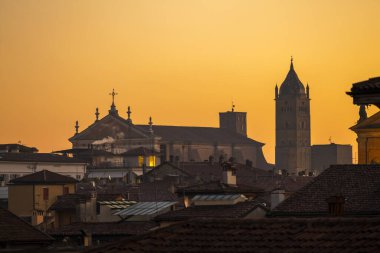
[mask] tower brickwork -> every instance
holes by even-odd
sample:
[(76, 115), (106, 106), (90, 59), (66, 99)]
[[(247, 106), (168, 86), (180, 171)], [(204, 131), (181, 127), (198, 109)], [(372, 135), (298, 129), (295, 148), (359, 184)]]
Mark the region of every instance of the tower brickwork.
[(247, 131), (246, 112), (236, 112), (233, 110), (231, 111), (223, 112), (219, 113), (219, 118), (220, 128), (225, 129), (231, 132), (240, 134), (244, 136), (247, 136)]
[(296, 175), (300, 172), (304, 171), (306, 173), (310, 172), (311, 163), (311, 159), (310, 106), (309, 86), (307, 85), (306, 89), (295, 72), (292, 59), (290, 69), (284, 81), (279, 88), (276, 86), (275, 90), (276, 112), (276, 149), (275, 156), (277, 169), (286, 170), (289, 174)]

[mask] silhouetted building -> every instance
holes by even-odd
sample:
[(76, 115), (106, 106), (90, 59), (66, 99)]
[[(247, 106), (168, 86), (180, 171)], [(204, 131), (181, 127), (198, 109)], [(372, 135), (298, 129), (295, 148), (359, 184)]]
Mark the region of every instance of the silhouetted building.
[(317, 175), (319, 174), (332, 165), (341, 164), (352, 164), (352, 145), (345, 145), (330, 143), (331, 144), (317, 145), (311, 145), (311, 171)]
[(292, 58), (291, 62), (290, 69), (283, 83), (281, 85), (279, 90), (276, 84), (275, 90), (276, 112), (276, 150), (275, 154), (276, 164), (276, 169), (285, 170), (292, 174), (297, 174), (302, 171), (309, 172), (311, 163), (310, 132), (310, 107), (309, 86), (307, 85), (306, 89), (295, 72)]
[(360, 106), (359, 113), (359, 119), (356, 125), (352, 126), (350, 129), (356, 133), (358, 137), (357, 139), (358, 145), (358, 164), (380, 163), (380, 132), (379, 128), (380, 124), (380, 111), (370, 117), (367, 117), (366, 108), (368, 105), (372, 105), (380, 106), (380, 77), (371, 78), (371, 79), (353, 84), (350, 92), (346, 93), (353, 97), (353, 102)]
[(38, 152), (38, 149), (34, 147), (29, 147), (19, 144), (0, 144), (0, 153), (33, 153)]
[[(130, 106), (127, 112), (129, 118), (125, 119), (119, 115), (114, 102), (116, 93), (112, 92), (113, 100), (108, 115), (99, 120), (99, 110), (95, 111), (96, 119), (92, 125), (80, 132), (77, 121), (75, 135), (69, 139), (73, 146), (73, 150), (91, 150), (86, 153), (91, 154), (93, 149), (96, 153), (100, 150), (109, 152), (108, 156), (104, 153), (103, 165), (108, 161), (107, 167), (154, 167), (164, 161), (170, 161), (175, 163), (191, 161), (220, 160), (225, 161), (233, 157), (236, 162), (246, 163), (247, 159), (253, 166), (266, 169), (270, 168), (263, 155), (262, 148), (264, 144), (247, 137), (246, 113), (231, 111), (220, 113), (220, 128), (206, 127), (166, 126), (154, 125), (150, 117), (148, 125), (136, 125), (132, 123)], [(96, 163), (92, 164), (99, 167), (101, 163)]]

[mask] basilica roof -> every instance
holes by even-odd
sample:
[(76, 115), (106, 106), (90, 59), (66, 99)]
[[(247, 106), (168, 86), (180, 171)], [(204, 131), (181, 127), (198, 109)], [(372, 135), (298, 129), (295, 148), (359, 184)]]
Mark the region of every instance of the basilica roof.
[[(181, 142), (185, 141), (197, 143), (242, 144), (250, 144), (262, 146), (264, 144), (236, 133), (230, 132), (222, 128), (205, 127), (170, 126), (153, 125), (152, 129), (155, 137), (161, 137), (163, 141)], [(149, 131), (150, 125), (135, 125), (118, 115), (113, 115), (109, 114), (100, 120), (95, 122), (86, 129), (70, 138), (69, 141), (86, 140), (93, 140), (95, 144), (102, 144), (101, 141), (111, 143), (118, 139), (140, 139), (151, 138), (151, 134)], [(96, 141), (100, 143), (95, 143)]]
[(291, 61), (290, 69), (285, 79), (281, 85), (280, 90), (280, 95), (297, 94), (304, 94), (305, 92), (305, 88), (301, 81), (299, 79), (297, 74), (294, 69), (293, 62), (293, 58)]
[[(161, 137), (163, 141), (171, 141), (173, 142), (178, 141), (182, 142), (187, 141), (195, 143), (217, 143), (222, 144), (224, 143), (229, 144), (233, 143), (238, 144), (253, 144), (262, 146), (264, 144), (236, 133), (230, 132), (224, 129), (219, 128), (207, 127), (172, 126), (154, 125), (153, 128), (154, 134)], [(147, 131), (150, 125), (135, 125), (141, 129)]]

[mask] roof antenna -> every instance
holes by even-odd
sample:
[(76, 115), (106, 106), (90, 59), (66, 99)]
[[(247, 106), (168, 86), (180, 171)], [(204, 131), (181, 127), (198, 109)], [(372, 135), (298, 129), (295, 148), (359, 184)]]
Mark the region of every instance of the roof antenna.
[(234, 112), (235, 108), (235, 105), (233, 99), (232, 100), (232, 107), (231, 111)]

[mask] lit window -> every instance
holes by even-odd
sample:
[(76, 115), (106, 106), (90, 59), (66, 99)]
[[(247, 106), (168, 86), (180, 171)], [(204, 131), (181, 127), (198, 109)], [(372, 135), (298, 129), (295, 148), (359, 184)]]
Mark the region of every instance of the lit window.
[(143, 166), (144, 162), (144, 157), (142, 156), (138, 156), (138, 166), (141, 167)]
[(149, 166), (151, 167), (155, 167), (156, 165), (156, 157), (154, 156), (149, 156)]

